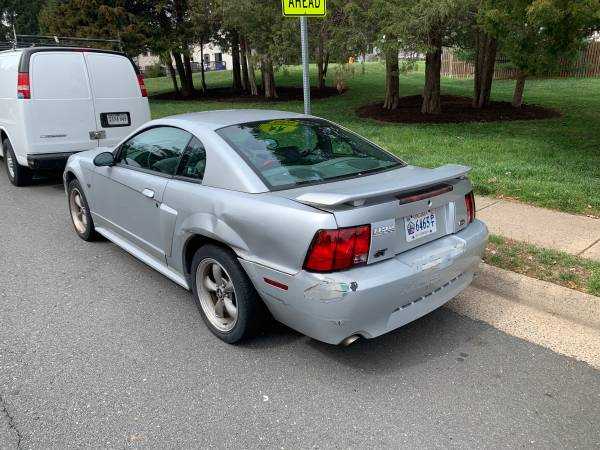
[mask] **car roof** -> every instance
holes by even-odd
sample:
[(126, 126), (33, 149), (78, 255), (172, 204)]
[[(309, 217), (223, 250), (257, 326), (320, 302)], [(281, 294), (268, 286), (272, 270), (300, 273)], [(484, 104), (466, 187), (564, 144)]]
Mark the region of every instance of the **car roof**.
[(293, 112), (283, 111), (256, 109), (233, 109), (229, 110), (217, 110), (201, 112), (197, 112), (165, 117), (165, 119), (180, 121), (184, 121), (194, 125), (199, 125), (214, 130), (229, 126), (243, 123), (281, 119), (300, 118), (314, 118), (310, 116)]

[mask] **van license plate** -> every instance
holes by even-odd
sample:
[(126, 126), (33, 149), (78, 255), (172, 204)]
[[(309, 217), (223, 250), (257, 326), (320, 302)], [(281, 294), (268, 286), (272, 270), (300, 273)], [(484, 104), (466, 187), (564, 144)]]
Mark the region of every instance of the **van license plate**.
[(405, 218), (405, 223), (406, 239), (408, 243), (418, 239), (435, 233), (437, 229), (437, 220), (435, 212), (431, 211), (428, 211), (420, 213)]
[(127, 112), (116, 112), (112, 113), (102, 113), (101, 117), (102, 127), (120, 127), (127, 126), (131, 125), (130, 114)]

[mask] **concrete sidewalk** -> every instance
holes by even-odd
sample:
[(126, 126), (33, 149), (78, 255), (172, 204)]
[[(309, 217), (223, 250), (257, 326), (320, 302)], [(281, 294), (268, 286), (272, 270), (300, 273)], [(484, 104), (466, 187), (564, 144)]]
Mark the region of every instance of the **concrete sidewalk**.
[(550, 349), (555, 352), (583, 361), (600, 370), (600, 298), (484, 264), (480, 273), (471, 286), (457, 297), (448, 303), (446, 307), (462, 315), (485, 322), (506, 333)]
[(516, 202), (477, 196), (476, 200), (477, 216), (486, 223), (491, 233), (512, 239), (527, 242), (540, 247), (553, 249), (595, 260), (600, 261), (600, 219), (591, 218), (554, 211)]

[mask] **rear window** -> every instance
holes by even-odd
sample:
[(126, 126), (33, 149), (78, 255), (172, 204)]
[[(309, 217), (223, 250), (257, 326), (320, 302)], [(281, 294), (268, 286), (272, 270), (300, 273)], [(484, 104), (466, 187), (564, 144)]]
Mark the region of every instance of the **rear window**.
[(83, 54), (75, 52), (56, 52), (39, 52), (32, 55), (30, 72), (31, 80), (32, 98), (37, 99), (90, 99), (90, 94), (89, 87)]
[(401, 161), (389, 153), (362, 138), (325, 121), (308, 119), (285, 119), (248, 123), (230, 126), (217, 130), (218, 134), (239, 153), (271, 189), (281, 189), (310, 184), (316, 184), (338, 179), (351, 178), (399, 167), (404, 165)]
[(102, 53), (95, 53), (91, 52), (86, 54), (86, 58), (95, 97), (100, 99), (121, 98), (134, 98), (141, 97), (140, 89), (138, 85), (136, 73), (130, 60), (124, 56)]

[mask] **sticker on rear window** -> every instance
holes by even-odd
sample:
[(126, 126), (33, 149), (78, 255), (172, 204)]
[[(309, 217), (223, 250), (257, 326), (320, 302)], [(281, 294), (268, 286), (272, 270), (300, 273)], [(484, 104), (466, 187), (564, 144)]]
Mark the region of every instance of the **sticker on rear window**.
[(259, 131), (263, 133), (274, 134), (278, 134), (291, 133), (297, 130), (299, 126), (299, 122), (295, 120), (275, 120), (263, 123), (258, 126)]

